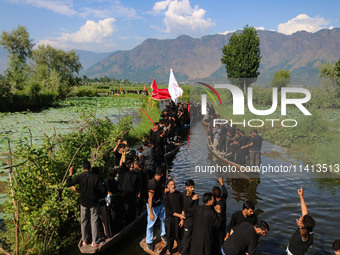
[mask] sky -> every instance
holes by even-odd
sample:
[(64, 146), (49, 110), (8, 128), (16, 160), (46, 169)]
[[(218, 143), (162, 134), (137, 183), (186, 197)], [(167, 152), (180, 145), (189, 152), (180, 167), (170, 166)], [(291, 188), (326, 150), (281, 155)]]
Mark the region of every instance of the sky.
[(315, 32), (321, 29), (331, 29), (335, 27), (340, 27), (340, 0), (287, 0), (283, 1), (279, 0), (169, 0), (160, 1), (139, 0), (0, 0), (0, 32), (5, 31), (9, 32), (21, 25), (26, 27), (35, 45), (48, 44), (56, 48), (65, 50), (78, 49), (96, 52), (111, 52), (119, 50), (131, 50), (148, 38), (163, 39), (173, 39), (184, 34), (197, 38), (207, 35), (220, 33), (224, 34), (238, 30), (247, 25), (252, 26), (260, 30), (270, 30), (289, 35), (302, 30), (310, 32)]

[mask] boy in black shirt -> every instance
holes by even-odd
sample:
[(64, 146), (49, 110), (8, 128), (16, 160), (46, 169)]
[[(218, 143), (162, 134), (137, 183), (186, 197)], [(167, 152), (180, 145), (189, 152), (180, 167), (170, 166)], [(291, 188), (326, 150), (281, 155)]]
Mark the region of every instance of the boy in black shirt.
[(194, 192), (195, 188), (195, 184), (193, 180), (192, 179), (188, 179), (185, 184), (186, 190), (187, 191), (182, 192), (183, 200), (183, 209), (185, 218), (184, 221), (184, 231), (182, 241), (182, 250), (181, 255), (188, 255), (190, 251), (190, 247), (191, 239), (193, 228), (193, 208), (198, 205), (199, 200), (199, 196)]
[(245, 201), (243, 204), (243, 210), (235, 213), (233, 214), (232, 215), (229, 225), (227, 229), (227, 234), (224, 240), (227, 240), (230, 234), (231, 234), (231, 230), (236, 226), (242, 223), (243, 222), (247, 222), (253, 225), (257, 224), (258, 220), (257, 221), (257, 217), (254, 213), (255, 208), (254, 204), (250, 201)]
[(300, 199), (301, 206), (302, 216), (298, 219), (296, 221), (298, 228), (293, 234), (291, 238), (286, 251), (287, 251), (287, 255), (304, 255), (308, 248), (313, 242), (313, 229), (315, 225), (315, 221), (314, 220), (308, 213), (307, 205), (306, 204), (303, 195), (303, 188), (301, 187), (298, 191), (298, 192)]

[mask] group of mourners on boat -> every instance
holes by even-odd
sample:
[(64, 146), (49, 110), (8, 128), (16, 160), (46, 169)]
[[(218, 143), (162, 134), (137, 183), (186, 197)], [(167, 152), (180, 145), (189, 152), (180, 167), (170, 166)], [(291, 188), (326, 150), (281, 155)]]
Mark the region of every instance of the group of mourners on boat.
[(224, 124), (214, 124), (214, 119), (219, 118), (218, 114), (216, 114), (213, 107), (209, 107), (209, 114), (202, 120), (209, 128), (208, 134), (214, 151), (222, 156), (228, 160), (240, 165), (245, 166), (254, 167), (258, 168), (260, 166), (261, 160), (262, 137), (259, 135), (257, 130), (255, 129), (249, 132), (249, 136), (246, 135), (244, 130), (236, 128), (236, 126), (228, 123)]
[[(122, 138), (118, 138), (116, 142), (116, 146), (112, 148), (114, 156), (114, 167), (108, 171), (106, 179), (101, 179), (99, 175), (100, 168), (96, 167), (92, 167), (89, 161), (83, 161), (83, 173), (73, 177), (73, 167), (70, 168), (68, 177), (66, 183), (66, 187), (72, 187), (74, 191), (80, 193), (80, 212), (81, 218), (82, 246), (89, 245), (96, 247), (101, 245), (105, 239), (113, 236), (136, 219), (136, 217), (146, 210), (146, 204), (148, 197), (148, 185), (153, 178), (157, 168), (161, 168), (164, 173), (164, 179), (166, 168), (164, 158), (179, 146), (180, 139), (178, 135), (177, 131), (189, 126), (190, 121), (188, 104), (182, 103), (176, 104), (172, 102), (162, 111), (160, 121), (155, 123), (153, 129), (150, 130), (150, 135), (143, 140), (143, 145), (137, 147), (137, 150), (132, 150)], [(76, 184), (80, 185), (76, 188)]]
[[(131, 151), (124, 139), (118, 139), (116, 145), (113, 149), (114, 153), (115, 167), (109, 170), (108, 177), (104, 180), (100, 180), (96, 167), (92, 167), (89, 161), (83, 161), (83, 173), (73, 177), (73, 167), (70, 168), (66, 186), (71, 187), (80, 194), (81, 236), (81, 245), (90, 245), (96, 247), (102, 245), (106, 238), (110, 238), (136, 219), (143, 211), (147, 210), (146, 245), (148, 250), (154, 251), (154, 227), (158, 218), (160, 222), (160, 233), (162, 241), (167, 244), (167, 254), (173, 254), (176, 240), (178, 254), (185, 255), (238, 255), (242, 254), (253, 255), (260, 243), (258, 239), (270, 230), (268, 223), (258, 219), (254, 213), (255, 207), (251, 201), (245, 201), (239, 211), (233, 213), (228, 226), (226, 214), (228, 192), (221, 177), (218, 181), (220, 186), (214, 186), (211, 191), (203, 194), (201, 198), (195, 191), (195, 182), (191, 179), (185, 180), (185, 190), (181, 192), (176, 189), (175, 179), (167, 179), (167, 168), (162, 159), (178, 140), (175, 128), (182, 128), (190, 123), (190, 110), (187, 104), (176, 104), (172, 103), (163, 110), (160, 122), (155, 124), (148, 138), (144, 140), (143, 145), (138, 147), (136, 152)], [(297, 255), (304, 254), (313, 241), (313, 229), (315, 225), (314, 219), (309, 215), (302, 188), (298, 190), (301, 206), (301, 216), (296, 221), (296, 230), (292, 235), (286, 250), (287, 255)], [(333, 245), (334, 253), (340, 255), (340, 241), (336, 240)], [(198, 204), (202, 198), (202, 206)], [(235, 129), (234, 136), (238, 133)]]
[[(200, 197), (195, 193), (195, 184), (192, 179), (188, 179), (185, 183), (185, 190), (181, 192), (177, 191), (174, 179), (168, 179), (164, 188), (161, 183), (163, 173), (160, 169), (156, 169), (156, 173), (148, 187), (149, 196), (148, 201), (148, 220), (146, 236), (147, 248), (152, 251), (153, 249), (153, 228), (155, 221), (159, 218), (161, 225), (161, 239), (167, 243), (167, 254), (173, 254), (174, 241), (176, 240), (178, 254), (185, 255), (242, 255), (254, 255), (257, 248), (260, 244), (259, 240), (261, 236), (265, 236), (270, 229), (268, 223), (258, 219), (254, 213), (255, 207), (251, 201), (244, 201), (242, 210), (236, 212), (232, 214), (229, 224), (227, 226), (226, 211), (226, 202), (228, 194), (222, 178), (218, 179), (220, 186), (213, 186), (211, 192), (203, 193), (202, 200), (203, 204), (199, 206), (199, 201)], [(313, 229), (315, 225), (315, 221), (308, 213), (307, 207), (303, 195), (303, 187), (298, 190), (301, 206), (302, 215), (296, 221), (297, 229), (292, 235), (286, 250), (287, 255), (297, 255), (304, 254), (308, 248), (313, 242)]]

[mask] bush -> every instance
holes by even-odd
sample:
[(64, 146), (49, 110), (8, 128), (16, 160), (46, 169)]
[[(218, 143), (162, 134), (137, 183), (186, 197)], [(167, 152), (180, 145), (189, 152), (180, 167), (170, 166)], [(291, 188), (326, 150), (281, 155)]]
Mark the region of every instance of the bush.
[[(78, 194), (71, 189), (65, 188), (64, 177), (73, 156), (78, 151), (72, 165), (80, 172), (82, 160), (90, 160), (93, 166), (101, 166), (101, 176), (105, 178), (109, 168), (113, 166), (113, 146), (118, 137), (128, 138), (132, 125), (132, 117), (128, 116), (115, 125), (108, 119), (92, 119), (84, 117), (86, 124), (83, 128), (61, 138), (48, 137), (42, 147), (31, 146), (28, 141), (17, 147), (14, 156), (16, 162), (23, 162), (19, 166), (15, 167), (12, 173), (12, 186), (8, 184), (8, 194), (9, 200), (5, 204), (5, 212), (10, 215), (15, 215), (18, 210), (20, 217), (19, 227), (21, 232), (20, 239), (20, 254), (57, 254), (60, 248), (71, 244), (79, 235), (79, 227)], [(0, 241), (2, 243), (6, 243), (15, 250), (15, 225), (12, 218), (7, 218), (6, 223), (6, 230)], [(68, 232), (68, 236), (74, 238), (65, 238), (64, 232)]]

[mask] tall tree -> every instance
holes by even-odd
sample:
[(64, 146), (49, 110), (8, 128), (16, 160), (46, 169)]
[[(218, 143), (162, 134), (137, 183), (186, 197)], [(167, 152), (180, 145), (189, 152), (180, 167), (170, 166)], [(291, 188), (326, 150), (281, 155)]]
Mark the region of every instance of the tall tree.
[(340, 93), (340, 58), (336, 63), (332, 63), (331, 61), (321, 64), (318, 68), (319, 70), (319, 74), (320, 78), (324, 78), (322, 80), (322, 86), (333, 93), (337, 94), (339, 97)]
[(279, 71), (274, 73), (274, 76), (272, 81), (271, 84), (272, 87), (277, 87), (279, 89), (283, 88), (281, 87), (286, 87), (290, 82), (290, 80), (291, 74), (289, 70), (279, 70)]
[(261, 59), (260, 52), (260, 40), (254, 27), (249, 27), (248, 25), (244, 27), (242, 32), (238, 34), (234, 32), (229, 41), (228, 45), (225, 45), (222, 50), (223, 54), (221, 61), (225, 66), (228, 78), (232, 84), (236, 85), (242, 88), (243, 85), (244, 92), (246, 92), (246, 88), (255, 82), (260, 73), (258, 71)]
[(25, 69), (27, 66), (27, 60), (31, 55), (33, 46), (32, 39), (29, 38), (29, 34), (25, 26), (19, 26), (11, 32), (3, 31), (0, 38), (0, 45), (3, 45), (9, 53), (9, 66), (6, 71), (6, 75), (8, 79), (11, 84), (15, 89), (22, 90), (24, 86), (25, 76)]
[(32, 65), (37, 75), (41, 79), (45, 79), (50, 76), (53, 69), (60, 77), (60, 80), (64, 83), (70, 86), (76, 85), (76, 80), (73, 75), (81, 70), (82, 66), (79, 60), (79, 57), (74, 50), (66, 52), (65, 51), (56, 49), (48, 45), (40, 45), (37, 49), (33, 50), (33, 55), (32, 57), (33, 61)]

